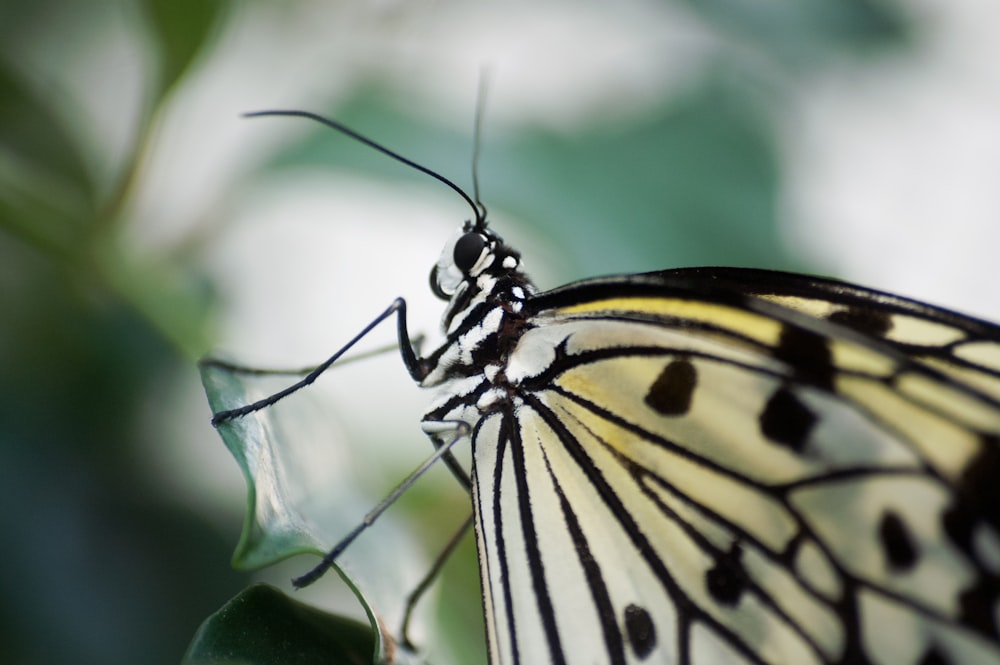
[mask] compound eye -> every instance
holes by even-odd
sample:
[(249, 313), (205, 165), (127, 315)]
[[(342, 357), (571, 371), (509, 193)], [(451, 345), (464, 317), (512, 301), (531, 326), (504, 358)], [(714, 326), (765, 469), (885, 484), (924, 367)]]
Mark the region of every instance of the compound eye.
[(464, 273), (467, 273), (476, 265), (488, 243), (487, 239), (483, 235), (473, 232), (463, 234), (456, 243), (453, 255), (455, 266)]

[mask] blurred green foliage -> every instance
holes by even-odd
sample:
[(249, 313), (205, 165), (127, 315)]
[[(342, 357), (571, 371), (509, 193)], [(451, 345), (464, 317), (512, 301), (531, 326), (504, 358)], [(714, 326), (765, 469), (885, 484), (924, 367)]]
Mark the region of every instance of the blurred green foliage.
[[(183, 661), (183, 665), (224, 665), (230, 663), (265, 665), (269, 663), (294, 663), (298, 665), (363, 665), (370, 662), (374, 647), (368, 625), (330, 615), (291, 600), (277, 589), (263, 585), (254, 585), (243, 591), (210, 617), (198, 631)], [(331, 654), (349, 654), (341, 658), (331, 657)]]
[(133, 4), (134, 27), (163, 71), (160, 85), (150, 85), (136, 136), (108, 181), (97, 167), (98, 158), (85, 152), (86, 140), (63, 91), (51, 89), (13, 46), (46, 26), (86, 10), (74, 3), (47, 1), (35, 3), (5, 3), (0, 11), (0, 39), (5, 45), (0, 71), (0, 501), (0, 546), (4, 561), (0, 573), (0, 660), (10, 663), (176, 663), (201, 620), (241, 586), (239, 578), (225, 571), (237, 524), (226, 534), (172, 496), (154, 492), (149, 463), (139, 456), (154, 437), (143, 414), (154, 395), (161, 395), (191, 361), (192, 350), (207, 347), (208, 293), (195, 275), (183, 277), (181, 291), (160, 272), (121, 254), (118, 234), (131, 222), (124, 211), (157, 110), (161, 108), (171, 85), (181, 79), (212, 31), (223, 3), (186, 3), (199, 9), (171, 31), (148, 17), (170, 14), (169, 3)]
[[(126, 145), (109, 166), (95, 150), (70, 92), (52, 87), (25, 56), (33, 37), (52, 29), (69, 33), (97, 4), (46, 0), (0, 4), (0, 333), (0, 551), (0, 646), (5, 663), (177, 663), (200, 622), (242, 587), (245, 578), (227, 570), (239, 523), (221, 531), (163, 488), (142, 452), (163, 434), (150, 431), (148, 411), (179, 378), (194, 379), (194, 358), (212, 347), (212, 286), (198, 270), (193, 248), (141, 257), (130, 255), (121, 237), (134, 222), (128, 205), (143, 182), (143, 164), (155, 144), (157, 122), (236, 14), (223, 0), (118, 0), (103, 7), (125, 19), (147, 65), (144, 87), (113, 103), (139, 108)], [(802, 268), (783, 252), (774, 228), (776, 196), (781, 179), (771, 114), (780, 98), (782, 77), (806, 76), (835, 59), (899, 44), (904, 36), (900, 17), (876, 1), (768, 3), (766, 12), (751, 2), (687, 3), (707, 24), (737, 44), (683, 93), (626, 125), (610, 121), (573, 136), (531, 127), (500, 145), (487, 141), (481, 176), (488, 204), (515, 212), (564, 249), (578, 276), (706, 263)], [(370, 81), (338, 109), (322, 109), (398, 150), (449, 174), (468, 163), (470, 136), (407, 117), (377, 81)], [(275, 158), (269, 170), (293, 164), (348, 168), (390, 179), (421, 177), (319, 128)], [(480, 610), (477, 596), (467, 593), (474, 563), (466, 543), (461, 573), (446, 572), (443, 619), (447, 624)], [(464, 658), (481, 646), (455, 647)]]

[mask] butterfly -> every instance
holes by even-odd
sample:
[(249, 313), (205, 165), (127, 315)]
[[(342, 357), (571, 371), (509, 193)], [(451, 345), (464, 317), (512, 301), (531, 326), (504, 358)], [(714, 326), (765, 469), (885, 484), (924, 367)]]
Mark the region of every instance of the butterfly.
[[(266, 112), (272, 115), (302, 115), (319, 120), (437, 178), (460, 193), (475, 213), (448, 242), (431, 272), (431, 289), (445, 302), (442, 344), (422, 356), (407, 332), (405, 302), (398, 300), (357, 337), (395, 315), (402, 358), (413, 380), (437, 393), (421, 423), (442, 456), (457, 442), (471, 444), (470, 487), (491, 663), (869, 664), (1000, 663), (1000, 326), (920, 302), (830, 279), (756, 269), (694, 268), (595, 278), (540, 292), (524, 271), (521, 255), (488, 225), (485, 208), (448, 180), (325, 118), (301, 112)], [(309, 383), (339, 357), (339, 353), (294, 386), (263, 401), (215, 415), (216, 424), (262, 408)], [(311, 583), (340, 554), (337, 550), (296, 584)]]

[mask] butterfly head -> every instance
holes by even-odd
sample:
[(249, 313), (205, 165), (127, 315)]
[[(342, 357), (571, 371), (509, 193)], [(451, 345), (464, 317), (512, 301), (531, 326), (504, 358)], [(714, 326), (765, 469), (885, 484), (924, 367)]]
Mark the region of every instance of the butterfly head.
[(501, 237), (488, 228), (484, 221), (465, 223), (447, 242), (438, 261), (431, 270), (430, 281), (431, 288), (435, 295), (444, 300), (451, 300), (460, 292), (465, 291), (484, 277), (495, 279), (517, 272), (521, 266), (520, 253), (505, 244)]

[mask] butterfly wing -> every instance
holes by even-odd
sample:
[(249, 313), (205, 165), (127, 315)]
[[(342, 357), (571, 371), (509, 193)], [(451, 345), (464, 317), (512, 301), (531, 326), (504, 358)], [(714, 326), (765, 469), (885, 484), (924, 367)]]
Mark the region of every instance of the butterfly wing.
[(853, 329), (864, 335), (881, 341), (914, 360), (920, 360), (993, 397), (1000, 401), (1000, 326), (922, 302), (840, 281), (792, 273), (748, 269), (712, 267), (671, 270), (655, 273), (657, 277), (666, 281), (698, 282), (706, 281), (718, 288), (755, 296), (801, 312), (811, 317), (827, 320)]
[[(667, 663), (996, 662), (1000, 549), (995, 478), (1000, 477), (1000, 410), (996, 372), (957, 352), (974, 344), (978, 355), (1000, 339), (997, 328), (938, 309), (833, 282), (758, 271), (717, 270), (712, 278), (703, 271), (673, 271), (582, 282), (533, 297), (527, 304), (530, 329), (521, 337), (504, 371), (517, 391), (479, 422), (474, 433), (476, 511), (489, 639), (494, 662)], [(858, 324), (868, 312), (891, 320), (880, 336)], [(953, 333), (945, 344), (914, 333), (936, 327)]]

